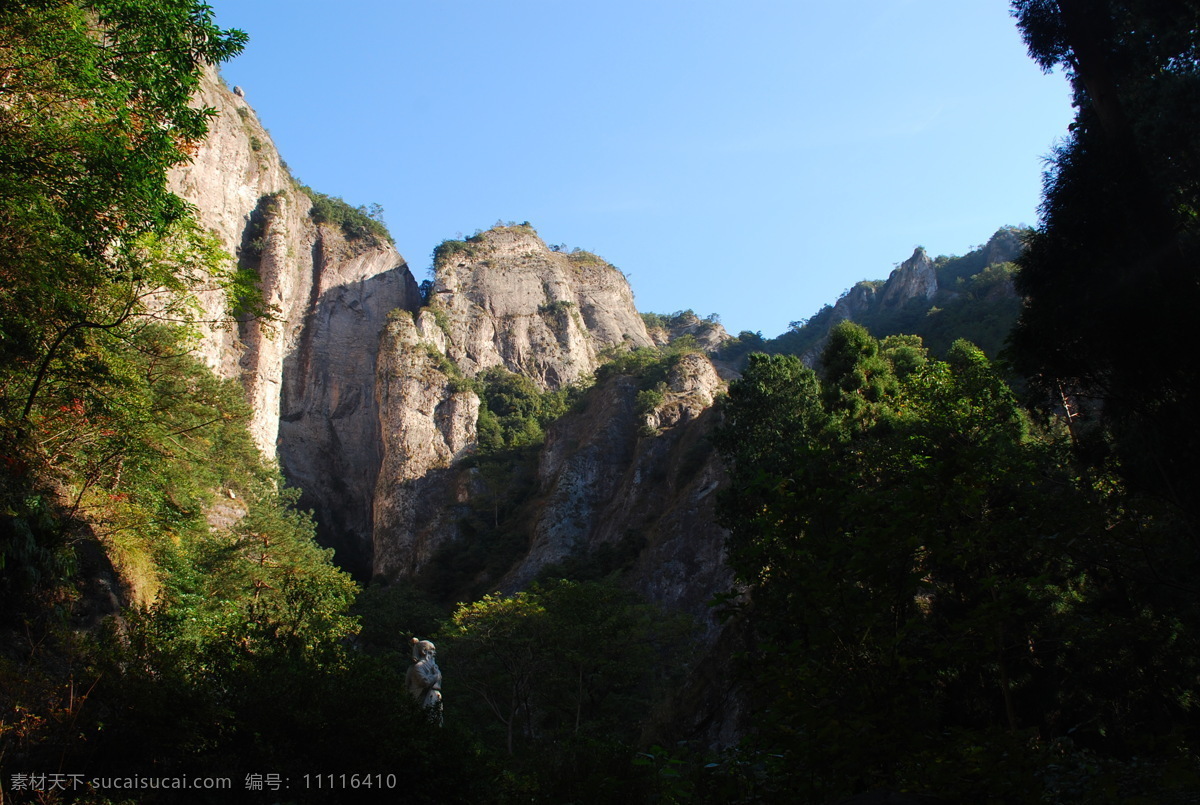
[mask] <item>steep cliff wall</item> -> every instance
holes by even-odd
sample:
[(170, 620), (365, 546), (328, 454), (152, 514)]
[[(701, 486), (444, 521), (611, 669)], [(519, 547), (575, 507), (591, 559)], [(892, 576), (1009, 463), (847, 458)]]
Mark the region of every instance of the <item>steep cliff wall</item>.
[(406, 265), (393, 249), (349, 243), (340, 230), (325, 226), (318, 227), (310, 250), (313, 281), (303, 322), (287, 351), (282, 373), (278, 451), (281, 466), (289, 481), (303, 490), (300, 505), (315, 510), (322, 539), (339, 550), (338, 562), (362, 577), (370, 571), (374, 544), (374, 489), (384, 456), (376, 382), (380, 341), (390, 312), (411, 310), (419, 304), (419, 291)]
[(232, 317), (219, 293), (205, 295), (206, 317), (215, 323), (205, 330), (200, 354), (221, 376), (241, 379), (254, 414), (250, 428), (262, 453), (279, 459), (287, 479), (302, 490), (301, 506), (316, 510), (321, 539), (338, 550), (338, 561), (355, 572), (366, 573), (371, 564), (374, 486), (382, 456), (375, 386), (376, 353), (388, 312), (396, 308), (416, 309), (420, 293), (403, 259), (390, 244), (375, 238), (349, 238), (340, 226), (314, 221), (312, 199), (291, 179), (269, 136), (244, 98), (231, 92), (210, 71), (195, 101), (219, 112), (192, 163), (172, 172), (172, 189), (196, 206), (200, 222), (217, 234), (242, 268), (256, 273), (264, 301), (278, 315), (274, 321)]
[(628, 585), (670, 609), (691, 613), (712, 632), (716, 627), (706, 602), (733, 582), (724, 560), (725, 531), (715, 524), (715, 493), (724, 476), (708, 441), (714, 419), (712, 404), (724, 385), (706, 355), (682, 355), (668, 373), (652, 407), (646, 408), (641, 381), (632, 376), (615, 375), (589, 390), (578, 407), (551, 425), (544, 442), (536, 452), (461, 462), (472, 450), (479, 399), (452, 376), (440, 351), (407, 317), (398, 317), (389, 328), (379, 384), (387, 455), (377, 488), (375, 573), (379, 578), (421, 580), (451, 600), (494, 589), (511, 591), (525, 587), (547, 568), (601, 575), (619, 570)]
[[(476, 505), (482, 495), (492, 494), (474, 469), (450, 466), (475, 444), (474, 418), (480, 401), (454, 373), (466, 380), (496, 366), (524, 375), (549, 390), (587, 378), (601, 364), (605, 350), (653, 346), (624, 275), (588, 252), (567, 254), (551, 251), (528, 224), (491, 229), (465, 241), (449, 241), (437, 250), (429, 305), (411, 320), (399, 316), (389, 327), (379, 368), (380, 410), (383, 414), (384, 473), (379, 476), (374, 509), (376, 549), (373, 574), (385, 578), (417, 576), (436, 552), (464, 536), (454, 507)], [(534, 558), (522, 557), (528, 571), (563, 552), (534, 542)], [(600, 438), (595, 450), (608, 453), (603, 461), (624, 462), (619, 439)], [(520, 571), (509, 586), (527, 581), (528, 572)], [(470, 414), (469, 426), (460, 418)]]
[(725, 530), (716, 525), (715, 494), (725, 475), (708, 439), (714, 422), (712, 403), (724, 386), (708, 357), (700, 354), (683, 355), (670, 370), (659, 401), (647, 410), (639, 404), (639, 383), (631, 377), (614, 377), (592, 391), (584, 408), (561, 419), (550, 430), (538, 460), (539, 502), (530, 523), (528, 552), (503, 581), (501, 587), (515, 589), (526, 584), (548, 565), (566, 561), (588, 563), (623, 560), (625, 581), (647, 597), (673, 610), (689, 612), (709, 628), (715, 627), (706, 603), (715, 593), (729, 589), (734, 579), (724, 560)]
[[(399, 310), (390, 320), (382, 340), (377, 373), (378, 406), (381, 415), (383, 462), (377, 485), (374, 508), (374, 575), (388, 579), (413, 576), (426, 565), (435, 551), (457, 535), (454, 511), (464, 496), (460, 469), (451, 469), (454, 462), (466, 456), (475, 443), (480, 399), (471, 391), (461, 387), (435, 336), (424, 336), (411, 315)], [(428, 332), (442, 334), (425, 319)]]
[[(194, 205), (200, 222), (218, 236), (226, 250), (237, 260), (253, 216), (265, 199), (291, 189), (292, 183), (267, 133), (246, 100), (226, 89), (212, 69), (206, 71), (193, 105), (215, 109), (218, 115), (210, 121), (208, 138), (200, 145), (191, 163), (174, 168), (169, 176), (171, 190)], [(200, 348), (201, 357), (224, 378), (238, 377), (243, 371), (239, 365), (244, 349), (236, 327), (230, 324), (223, 293), (214, 290), (201, 296), (206, 319), (215, 323), (207, 327)], [(261, 449), (274, 454), (274, 435), (266, 441), (266, 433), (274, 429), (268, 420), (256, 419), (256, 437)]]

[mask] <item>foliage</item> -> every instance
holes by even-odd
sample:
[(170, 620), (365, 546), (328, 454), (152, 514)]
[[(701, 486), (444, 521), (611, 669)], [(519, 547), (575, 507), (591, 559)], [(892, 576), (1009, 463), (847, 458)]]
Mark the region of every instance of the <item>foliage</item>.
[(311, 216), (316, 223), (338, 226), (347, 238), (376, 245), (389, 244), (394, 246), (394, 241), (383, 220), (383, 211), (381, 206), (377, 204), (356, 207), (348, 203), (341, 198), (320, 193), (305, 185), (298, 184), (297, 189), (312, 199)]
[[(468, 738), (450, 730), (431, 734), (403, 689), (403, 668), (351, 655), (344, 645), (358, 628), (348, 609), (357, 587), (314, 542), (312, 520), (292, 507), (296, 496), (261, 458), (245, 427), (249, 416), (240, 386), (217, 378), (192, 355), (197, 292), (224, 287), (234, 308), (253, 314), (261, 307), (250, 276), (232, 272), (212, 237), (197, 227), (183, 202), (166, 191), (166, 168), (185, 160), (204, 133), (211, 111), (188, 105), (203, 66), (237, 52), (245, 35), (214, 28), (208, 6), (189, 2), (50, 2), (5, 3), (0, 11), (0, 419), (4, 437), (0, 481), (0, 756), (32, 770), (66, 768), (89, 774), (241, 774), (268, 770), (300, 776), (326, 767), (386, 770), (436, 778), (453, 764), (456, 788), (424, 799), (480, 800)], [(97, 637), (96, 624), (107, 614), (121, 614), (106, 633)], [(293, 795), (306, 800), (333, 799), (326, 792)]]
[(434, 270), (443, 265), (456, 255), (462, 255), (466, 257), (472, 257), (480, 254), (484, 251), (483, 237), (481, 233), (477, 233), (463, 240), (447, 239), (434, 248), (432, 258)]
[(633, 792), (632, 745), (642, 718), (669, 677), (667, 669), (677, 669), (687, 633), (686, 626), (610, 583), (553, 581), (507, 596), (496, 594), (458, 608), (439, 639), (447, 680), (454, 679), (464, 712), (495, 752), (508, 756), (509, 767), (538, 779), (544, 796), (555, 801), (601, 801), (619, 791)]
[(698, 330), (713, 327), (720, 323), (719, 315), (714, 313), (701, 319), (692, 309), (687, 309), (668, 314), (662, 314), (650, 312), (640, 314), (647, 329), (663, 329), (669, 331), (690, 327), (694, 327)]
[(539, 313), (548, 313), (554, 315), (566, 314), (575, 306), (574, 303), (568, 300), (555, 300), (557, 301), (538, 306)]
[[(215, 776), (232, 778), (234, 790), (244, 790), (248, 775), (269, 772), (289, 779), (289, 802), (342, 802), (345, 791), (305, 783), (307, 774), (395, 775), (391, 789), (375, 784), (354, 792), (356, 801), (394, 801), (398, 791), (405, 791), (405, 800), (467, 802), (487, 800), (489, 771), (474, 757), (469, 736), (453, 723), (439, 730), (416, 708), (404, 687), (405, 657), (355, 655), (334, 644), (320, 651), (297, 653), (292, 647), (258, 643), (247, 646), (233, 639), (188, 646), (174, 638), (175, 625), (155, 612), (131, 618), (124, 637), (113, 636), (91, 648), (91, 666), (78, 671), (89, 697), (72, 724), (81, 739), (60, 747), (42, 744), (23, 754), (34, 769), (61, 762), (90, 777), (143, 776)], [(179, 802), (177, 791), (141, 791), (138, 802)], [(436, 790), (411, 789), (413, 779), (442, 779)], [(206, 792), (195, 794), (195, 801), (226, 801), (228, 792), (210, 798)]]
[(190, 107), (190, 94), (198, 84), (202, 62), (217, 62), (241, 50), (244, 34), (218, 30), (211, 22), (211, 9), (184, 3), (50, 2), (6, 4), (0, 15), (0, 73), (6, 76), (0, 94), (0, 360), (6, 370), (0, 388), (0, 414), (7, 429), (29, 420), (47, 387), (84, 371), (93, 344), (145, 316), (190, 317), (189, 298), (200, 285), (223, 277), (212, 242), (188, 220), (186, 204), (166, 190), (166, 169), (185, 160), (205, 133), (212, 110)]
[(528, 544), (527, 509), (537, 489), (537, 453), (549, 424), (566, 413), (583, 392), (579, 386), (543, 391), (529, 378), (496, 366), (465, 382), (481, 398), (477, 424), (477, 451), (467, 460), (481, 489), (458, 524), (463, 539), (445, 546), (435, 554), (419, 585), (432, 600), (445, 603), (476, 598), (488, 590), (511, 566)]
[(671, 369), (675, 367), (684, 355), (702, 352), (693, 336), (685, 335), (672, 340), (668, 345), (661, 347), (642, 347), (627, 351), (618, 346), (604, 356), (606, 360), (595, 372), (596, 382), (603, 382), (609, 378), (622, 375), (637, 378), (641, 389), (653, 389), (665, 383)]
[(764, 339), (761, 331), (754, 332), (745, 330), (739, 332), (735, 337), (723, 344), (716, 355), (722, 360), (733, 362), (739, 361), (747, 355), (753, 352), (766, 352), (766, 339)]
[(1012, 7), (1030, 54), (1044, 69), (1060, 68), (1071, 83), (1077, 113), (1066, 139), (1053, 153), (1046, 176), (1040, 225), (1020, 263), (1019, 287), (1029, 300), (1013, 340), (1014, 358), (1048, 396), (1060, 402), (1065, 393), (1083, 403), (1097, 399), (1124, 480), (1143, 492), (1167, 499), (1196, 521), (1200, 441), (1195, 378), (1200, 370), (1194, 351), (1162, 348), (1185, 340), (1200, 297), (1196, 271), (1200, 261), (1200, 165), (1197, 161), (1200, 76), (1196, 69), (1200, 5), (1192, 0), (1164, 4), (1135, 0), (1110, 0), (1087, 6), (1075, 1), (1056, 4), (1018, 0)]
[[(79, 390), (90, 394), (54, 416), (34, 416), (30, 433), (40, 452), (25, 454), (56, 480), (57, 493), (12, 490), (12, 522), (37, 541), (49, 534), (79, 533), (78, 521), (88, 522), (91, 537), (75, 540), (78, 550), (99, 543), (140, 605), (123, 612), (125, 628), (99, 643), (74, 648), (71, 672), (83, 695), (65, 717), (53, 675), (37, 688), (23, 687), (22, 709), (6, 710), (2, 753), (12, 752), (34, 764), (67, 762), (81, 770), (138, 773), (171, 768), (192, 774), (247, 774), (269, 768), (302, 776), (333, 762), (340, 768), (397, 770), (396, 756), (427, 774), (456, 757), (462, 785), (438, 796), (471, 800), (471, 766), (465, 735), (443, 733), (418, 741), (422, 716), (408, 708), (402, 665), (348, 655), (344, 644), (358, 629), (348, 609), (357, 591), (349, 577), (332, 565), (330, 552), (314, 545), (311, 519), (291, 508), (296, 496), (260, 458), (244, 426), (247, 414), (240, 389), (218, 379), (185, 352), (178, 328), (145, 327), (104, 360), (111, 374), (77, 378)], [(25, 554), (9, 551), (6, 581), (28, 579)], [(72, 581), (61, 569), (55, 579), (33, 577), (48, 594)], [(6, 589), (10, 602), (28, 601), (26, 582)], [(32, 657), (22, 661), (36, 679), (48, 672)], [(5, 610), (6, 620), (32, 610), (27, 604)], [(9, 733), (10, 711), (24, 726)], [(58, 725), (69, 716), (70, 732), (60, 734)], [(11, 657), (15, 647), (5, 640), (0, 646)], [(59, 598), (83, 595), (64, 589)]]
[(592, 252), (578, 248), (574, 248), (566, 255), (572, 264), (578, 266), (588, 266), (617, 269), (600, 256)]
[(400, 658), (411, 654), (411, 636), (433, 635), (450, 612), (434, 604), (413, 584), (400, 581), (386, 585), (373, 582), (357, 596), (351, 611), (360, 620), (361, 626), (356, 641), (365, 651), (376, 654), (391, 652)]
[(479, 451), (485, 454), (540, 444), (544, 438), (544, 427), (568, 411), (577, 391), (569, 388), (543, 391), (528, 377), (510, 372), (500, 367), (494, 367), (480, 374), (476, 379), (482, 386), (481, 403), (477, 426)]
[[(928, 358), (914, 337), (877, 342), (859, 326), (843, 322), (831, 333), (820, 378), (792, 356), (751, 355), (744, 376), (731, 389), (716, 444), (730, 465), (732, 487), (722, 501), (722, 516), (730, 529), (729, 562), (750, 590), (757, 633), (758, 751), (781, 758), (766, 775), (824, 800), (871, 789), (930, 790), (955, 799), (1018, 798), (1042, 785), (1052, 770), (1044, 741), (1070, 739), (1109, 758), (1155, 734), (1186, 727), (1195, 683), (1192, 640), (1181, 640), (1177, 606), (1140, 608), (1167, 592), (1114, 536), (1130, 526), (1067, 461), (1062, 436), (1037, 429), (979, 350), (960, 340), (942, 362)], [(1168, 685), (1147, 687), (1138, 681), (1150, 670)], [(1140, 721), (1131, 712), (1157, 714)]]
[[(189, 404), (204, 407), (208, 387), (161, 417), (157, 408), (194, 389), (172, 389), (166, 376), (186, 347), (185, 331), (170, 335), (158, 323), (188, 324), (198, 318), (197, 291), (224, 286), (235, 305), (257, 312), (262, 307), (245, 303), (254, 289), (232, 271), (215, 240), (193, 222), (184, 203), (166, 190), (166, 169), (185, 160), (204, 133), (212, 111), (188, 105), (204, 61), (215, 62), (239, 51), (245, 35), (215, 28), (208, 7), (161, 3), (8, 3), (0, 14), (0, 70), (5, 76), (0, 105), (0, 423), (6, 455), (5, 512), (12, 517), (0, 541), (0, 561), (18, 582), (4, 585), (10, 591), (60, 585), (70, 564), (63, 551), (70, 520), (55, 513), (59, 490), (66, 482), (71, 516), (126, 506), (122, 496), (101, 506), (96, 496), (116, 479), (136, 480), (156, 438), (176, 439), (199, 425)], [(139, 510), (147, 516), (169, 516), (162, 501)]]

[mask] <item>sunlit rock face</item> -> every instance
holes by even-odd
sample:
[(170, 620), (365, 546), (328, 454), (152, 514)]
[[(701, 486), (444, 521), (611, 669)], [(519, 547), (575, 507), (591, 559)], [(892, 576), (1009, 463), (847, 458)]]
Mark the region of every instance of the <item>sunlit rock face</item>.
[[(624, 274), (591, 253), (552, 250), (528, 225), (501, 226), (440, 250), (433, 286), (423, 300), (403, 259), (389, 244), (349, 239), (340, 228), (313, 221), (311, 199), (295, 185), (252, 108), (209, 73), (196, 101), (217, 110), (210, 134), (189, 164), (172, 172), (172, 188), (195, 206), (202, 225), (214, 232), (242, 268), (255, 271), (271, 320), (232, 316), (221, 293), (207, 292), (200, 354), (220, 375), (241, 381), (253, 410), (251, 429), (263, 454), (278, 459), (285, 475), (303, 494), (300, 506), (315, 510), (322, 541), (336, 548), (338, 562), (364, 577), (401, 578), (420, 574), (436, 551), (461, 539), (460, 514), (487, 491), (476, 470), (461, 461), (475, 449), (479, 399), (464, 380), (495, 366), (525, 375), (546, 390), (585, 380), (615, 352), (653, 345)], [(721, 559), (724, 534), (713, 524), (712, 505), (721, 470), (704, 440), (711, 425), (710, 406), (722, 383), (706, 356), (690, 354), (674, 368), (658, 405), (639, 411), (635, 382), (615, 377), (592, 395), (590, 404), (552, 426), (537, 461), (535, 499), (524, 512), (530, 543), (495, 581), (510, 590), (527, 583), (548, 564), (620, 546), (629, 583), (664, 604), (704, 614), (703, 600), (730, 581)], [(690, 335), (710, 350), (728, 337), (719, 325), (696, 318), (665, 338)]]
[(652, 346), (652, 341), (634, 304), (632, 291), (623, 273), (588, 252), (564, 253), (551, 250), (528, 225), (496, 227), (452, 248), (441, 247), (430, 301), (447, 336), (447, 354), (469, 377), (495, 365), (528, 376), (544, 388), (557, 388), (590, 375), (602, 361), (602, 353), (608, 348)]
[(912, 255), (891, 273), (879, 297), (879, 304), (883, 307), (900, 307), (915, 298), (930, 299), (937, 293), (938, 284), (934, 263), (923, 248), (917, 247)]

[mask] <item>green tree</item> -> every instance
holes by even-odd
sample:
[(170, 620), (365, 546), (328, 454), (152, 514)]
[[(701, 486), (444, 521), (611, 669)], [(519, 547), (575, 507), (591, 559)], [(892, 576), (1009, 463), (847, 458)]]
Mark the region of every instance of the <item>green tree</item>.
[(218, 272), (213, 247), (188, 221), (187, 204), (166, 190), (166, 170), (184, 161), (206, 132), (213, 111), (189, 105), (204, 64), (218, 62), (240, 51), (245, 35), (215, 27), (209, 7), (190, 2), (68, 2), (64, 0), (16, 1), (0, 9), (0, 181), (0, 363), (6, 367), (0, 387), (0, 413), (7, 428), (28, 422), (40, 395), (59, 380), (77, 375), (87, 366), (96, 338), (116, 338), (132, 319), (149, 314), (170, 320), (185, 315), (188, 292)]
[(534, 685), (543, 673), (546, 658), (539, 648), (539, 621), (545, 614), (545, 608), (536, 593), (520, 592), (511, 596), (489, 595), (477, 602), (461, 606), (452, 616), (452, 624), (441, 634), (445, 667), (454, 669), (463, 687), (471, 692), (503, 726), (505, 751), (511, 756), (518, 736), (532, 734)]
[[(633, 745), (658, 693), (681, 667), (689, 629), (680, 619), (669, 617), (609, 582), (552, 581), (509, 596), (495, 594), (459, 607), (439, 639), (440, 662), (446, 675), (448, 713), (455, 707), (485, 735), (488, 721), (501, 727), (491, 740), (503, 745), (509, 767), (534, 776), (551, 799), (601, 801), (618, 790), (628, 791)], [(463, 686), (461, 704), (454, 704), (453, 686)]]
[(1040, 226), (1030, 239), (1016, 281), (1027, 301), (1012, 343), (1019, 367), (1033, 377), (1055, 404), (1064, 400), (1102, 416), (1126, 480), (1139, 490), (1173, 501), (1195, 521), (1200, 447), (1195, 376), (1200, 372), (1196, 351), (1181, 348), (1200, 298), (1197, 268), (1200, 263), (1200, 161), (1199, 75), (1195, 68), (1200, 22), (1200, 4), (1194, 1), (1110, 0), (1091, 4), (1075, 0), (1015, 0), (1011, 6), (1032, 57), (1046, 70), (1061, 69), (1071, 83), (1077, 113), (1065, 142), (1054, 150), (1047, 174)]
[[(1115, 715), (1128, 700), (1177, 724), (1187, 723), (1187, 705), (1169, 704), (1174, 695), (1133, 682), (1149, 668), (1182, 687), (1192, 665), (1168, 614), (1132, 610), (1124, 593), (1140, 576), (1114, 569), (1126, 555), (1107, 544), (1119, 513), (1106, 511), (1090, 488), (1078, 482), (1058, 438), (1037, 429), (982, 353), (966, 342), (955, 343), (945, 361), (930, 360), (911, 336), (877, 343), (855, 324), (841, 324), (828, 344), (821, 381), (792, 357), (752, 355), (742, 379), (732, 386), (715, 442), (730, 466), (731, 484), (721, 503), (731, 565), (748, 591), (757, 647), (752, 657), (758, 747), (775, 780), (820, 799), (876, 788), (929, 789), (948, 797), (1022, 796), (1056, 774), (1032, 734), (1044, 741), (1072, 738), (1111, 753), (1152, 724), (1122, 725)], [(1112, 648), (1116, 633), (1139, 644), (1142, 660)], [(1124, 684), (1096, 667), (1123, 668)]]

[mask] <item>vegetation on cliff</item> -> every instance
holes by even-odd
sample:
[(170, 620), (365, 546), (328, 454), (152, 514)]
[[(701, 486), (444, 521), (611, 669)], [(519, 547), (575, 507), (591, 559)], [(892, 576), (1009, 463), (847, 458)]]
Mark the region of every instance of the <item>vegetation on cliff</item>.
[(1028, 230), (1003, 226), (986, 243), (961, 256), (938, 255), (931, 263), (937, 291), (930, 297), (919, 295), (884, 306), (880, 300), (889, 282), (882, 280), (863, 280), (846, 292), (836, 304), (826, 305), (810, 317), (792, 322), (788, 331), (773, 338), (763, 338), (761, 333), (743, 332), (720, 350), (725, 360), (738, 360), (753, 352), (794, 355), (810, 360), (818, 355), (831, 330), (839, 321), (849, 318), (878, 338), (900, 334), (917, 334), (934, 354), (944, 356), (956, 339), (966, 338), (994, 359), (1000, 355), (1021, 310), (1021, 300), (1014, 290), (1015, 260)]

